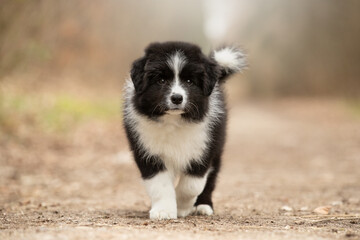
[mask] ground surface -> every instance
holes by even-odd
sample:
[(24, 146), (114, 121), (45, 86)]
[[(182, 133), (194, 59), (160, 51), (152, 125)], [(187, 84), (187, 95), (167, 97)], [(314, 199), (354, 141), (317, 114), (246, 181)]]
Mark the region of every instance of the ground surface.
[[(0, 151), (0, 239), (169, 239), (255, 239), (360, 239), (360, 120), (339, 101), (288, 100), (268, 103), (243, 103), (232, 107), (230, 111), (229, 131), (222, 169), (214, 196), (215, 215), (210, 217), (192, 216), (182, 219), (163, 221), (149, 221), (148, 216), (150, 202), (146, 195), (137, 170), (131, 159), (120, 123), (118, 119), (85, 123), (61, 137), (49, 136), (36, 133), (24, 133), (25, 138), (2, 141)], [(323, 215), (312, 212), (319, 206), (330, 206), (328, 214)]]

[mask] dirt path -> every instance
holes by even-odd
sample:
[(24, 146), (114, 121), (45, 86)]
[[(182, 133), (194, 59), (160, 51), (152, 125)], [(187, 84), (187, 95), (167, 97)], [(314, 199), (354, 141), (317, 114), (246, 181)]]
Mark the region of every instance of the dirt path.
[[(216, 215), (209, 217), (192, 216), (184, 219), (157, 222), (149, 220), (147, 214), (150, 203), (141, 184), (139, 174), (130, 157), (120, 121), (89, 123), (59, 139), (31, 134), (20, 141), (10, 141), (0, 147), (0, 239), (199, 239), (360, 239), (360, 120), (348, 112), (341, 103), (332, 101), (303, 101), (296, 100), (264, 104), (258, 103), (244, 104), (231, 108), (228, 137), (222, 170), (214, 197)], [(319, 215), (312, 211), (319, 206), (330, 206), (328, 215)]]

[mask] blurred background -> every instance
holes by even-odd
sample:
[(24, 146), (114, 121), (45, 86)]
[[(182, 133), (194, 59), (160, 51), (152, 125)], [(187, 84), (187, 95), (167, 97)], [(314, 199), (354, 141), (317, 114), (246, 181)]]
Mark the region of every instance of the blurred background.
[(181, 2), (160, 0), (139, 2), (121, 0), (81, 1), (2, 0), (0, 12), (0, 70), (1, 82), (12, 81), (8, 78), (26, 78), (21, 81), (28, 82), (31, 74), (35, 84), (59, 84), (69, 78), (74, 78), (83, 85), (94, 84), (99, 87), (119, 88), (123, 80), (127, 75), (131, 62), (142, 55), (144, 48), (151, 42), (172, 40), (189, 41), (200, 45), (207, 54), (211, 49), (225, 43), (241, 45), (249, 55), (250, 70), (244, 76), (249, 94), (259, 96), (289, 96), (294, 95), (317, 96), (356, 96), (360, 90), (360, 44), (360, 17), (358, 11), (360, 4), (358, 0), (335, 1), (337, 0), (291, 2), (284, 0), (262, 0), (248, 1), (224, 0), (194, 1), (186, 0)]
[[(360, 134), (360, 0), (305, 0), (299, 1), (277, 0), (183, 0), (179, 1), (159, 0), (104, 0), (100, 1), (78, 0), (0, 0), (0, 202), (18, 208), (33, 204), (34, 208), (43, 206), (40, 201), (56, 203), (63, 201), (80, 206), (88, 206), (97, 203), (120, 207), (146, 210), (145, 196), (138, 184), (138, 173), (131, 160), (121, 122), (122, 85), (127, 77), (133, 61), (142, 56), (144, 48), (150, 43), (173, 40), (192, 42), (201, 46), (206, 55), (215, 48), (224, 44), (240, 45), (248, 55), (249, 68), (227, 82), (228, 102), (231, 107), (228, 144), (225, 152), (224, 179), (245, 187), (243, 192), (232, 192), (224, 182), (220, 191), (227, 191), (232, 202), (217, 196), (215, 201), (237, 206), (235, 199), (249, 199), (248, 205), (241, 205), (243, 210), (254, 202), (278, 205), (285, 202), (270, 194), (285, 195), (295, 189), (304, 190), (305, 194), (297, 192), (292, 196), (303, 196), (303, 203), (293, 203), (300, 208), (302, 204), (317, 207), (321, 190), (312, 192), (307, 182), (319, 183), (319, 189), (333, 188), (328, 200), (348, 199), (359, 192), (358, 181)], [(122, 191), (135, 201), (122, 200)], [(250, 188), (258, 195), (248, 196), (245, 190)], [(138, 187), (132, 188), (126, 183), (131, 181)], [(281, 191), (289, 183), (288, 193)], [(263, 206), (264, 211), (272, 211), (267, 206)], [(272, 196), (271, 201), (262, 196)], [(267, 188), (271, 183), (276, 189)], [(346, 205), (351, 213), (351, 205)]]
[(230, 103), (235, 103), (240, 99), (268, 99), (290, 97), (322, 97), (352, 99), (352, 107), (358, 105), (358, 101), (354, 100), (360, 96), (360, 17), (358, 13), (360, 2), (356, 0), (301, 1), (291, 2), (284, 0), (241, 0), (167, 1), (163, 0), (145, 1), (140, 2), (127, 0), (86, 1), (2, 0), (0, 8), (0, 116), (1, 130), (9, 132), (18, 130), (20, 123), (41, 124), (51, 128), (67, 128), (80, 119), (88, 117), (107, 117), (119, 114), (122, 84), (127, 77), (132, 62), (143, 54), (143, 49), (151, 42), (172, 40), (189, 41), (200, 45), (206, 54), (215, 48), (224, 44), (233, 44), (241, 46), (248, 55), (249, 69), (228, 84), (228, 88)]

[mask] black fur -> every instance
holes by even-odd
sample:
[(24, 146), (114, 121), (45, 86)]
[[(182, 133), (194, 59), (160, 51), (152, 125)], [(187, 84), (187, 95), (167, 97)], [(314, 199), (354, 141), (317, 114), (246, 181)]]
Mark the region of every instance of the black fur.
[[(166, 62), (170, 55), (179, 50), (186, 58), (186, 63), (179, 74), (180, 79), (182, 86), (187, 89), (188, 95), (188, 101), (192, 103), (187, 106), (181, 116), (184, 120), (191, 122), (198, 122), (203, 121), (209, 110), (209, 100), (216, 83), (220, 84), (217, 100), (222, 110), (218, 115), (212, 124), (206, 149), (203, 153), (201, 159), (193, 159), (185, 171), (185, 174), (201, 177), (211, 168), (204, 190), (198, 197), (195, 205), (204, 204), (208, 204), (213, 207), (211, 198), (216, 182), (216, 178), (221, 166), (221, 157), (225, 141), (227, 116), (223, 91), (221, 85), (228, 76), (235, 72), (227, 70), (220, 66), (211, 56), (207, 57), (201, 52), (200, 48), (192, 44), (180, 42), (167, 42), (165, 43), (153, 43), (146, 48), (144, 56), (133, 63), (131, 72), (131, 76), (135, 89), (135, 94), (130, 100), (134, 107), (136, 112), (154, 121), (158, 121), (159, 117), (165, 115), (169, 108), (164, 102), (169, 93), (169, 87), (174, 77), (174, 72)], [(131, 121), (125, 117), (124, 122), (127, 135), (135, 160), (143, 178), (149, 179), (157, 174), (157, 173), (166, 169), (165, 165), (158, 156), (153, 156), (146, 152), (138, 141), (137, 134), (133, 128)], [(192, 82), (188, 84), (186, 82), (189, 78)], [(125, 105), (125, 110), (129, 107)], [(164, 78), (165, 83), (161, 82)], [(124, 104), (130, 104), (129, 101)]]

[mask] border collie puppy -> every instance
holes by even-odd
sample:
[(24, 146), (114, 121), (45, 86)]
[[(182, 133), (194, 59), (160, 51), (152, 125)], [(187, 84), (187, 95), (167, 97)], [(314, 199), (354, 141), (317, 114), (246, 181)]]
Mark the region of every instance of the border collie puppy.
[[(189, 43), (179, 42), (152, 43), (145, 49), (145, 55), (133, 63), (131, 73), (131, 79), (126, 80), (125, 91), (124, 116), (124, 124), (132, 152), (143, 179), (146, 190), (151, 199), (152, 204), (150, 212), (150, 219), (174, 219), (178, 217), (184, 217), (192, 213), (207, 215), (213, 214), (212, 193), (215, 187), (216, 178), (220, 168), (221, 157), (225, 140), (226, 123), (227, 117), (223, 89), (223, 84), (229, 76), (245, 67), (245, 56), (239, 49), (232, 47), (225, 47), (212, 52), (210, 57), (205, 56), (199, 47)], [(175, 182), (178, 178), (178, 183), (175, 188)]]

